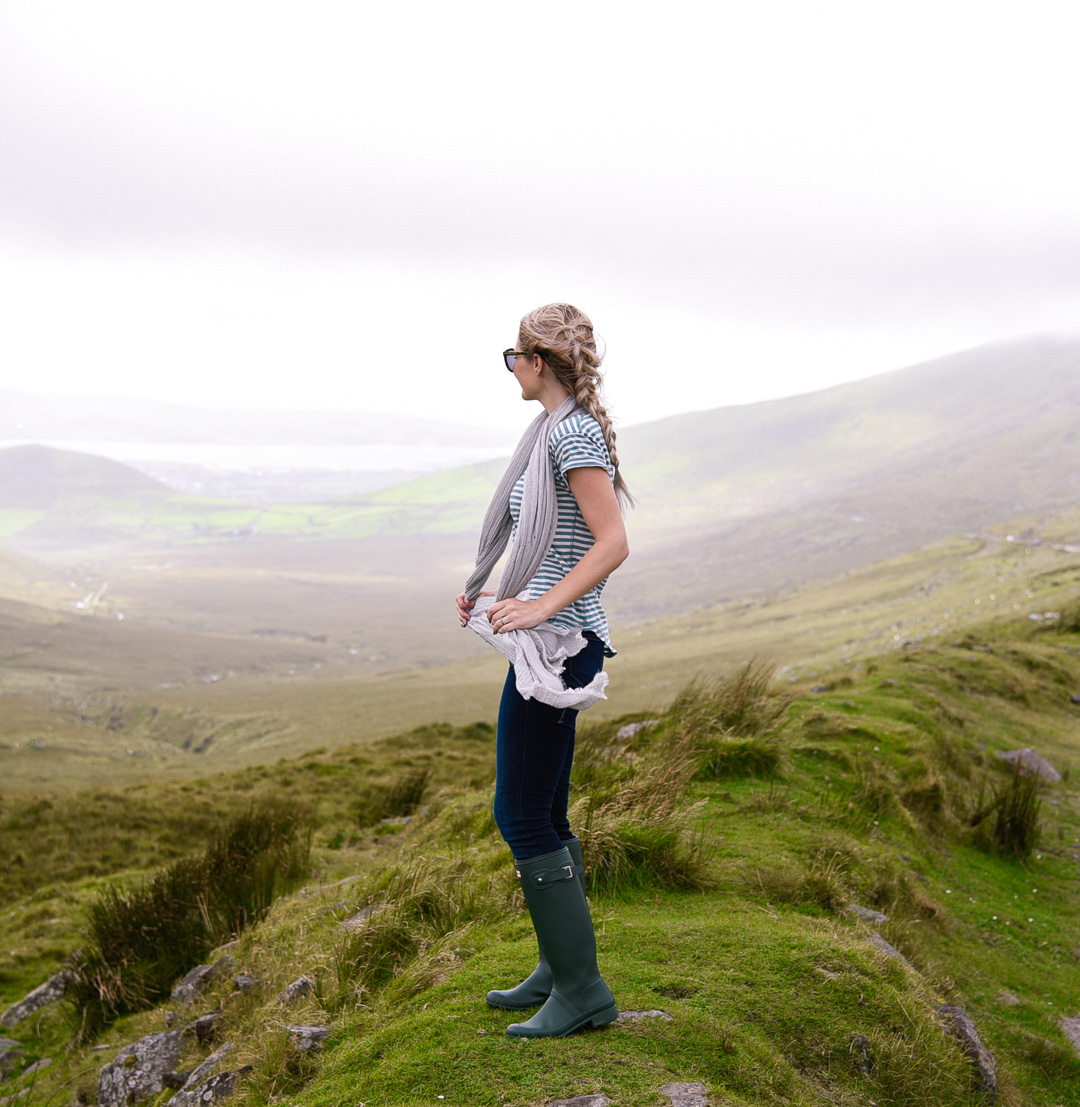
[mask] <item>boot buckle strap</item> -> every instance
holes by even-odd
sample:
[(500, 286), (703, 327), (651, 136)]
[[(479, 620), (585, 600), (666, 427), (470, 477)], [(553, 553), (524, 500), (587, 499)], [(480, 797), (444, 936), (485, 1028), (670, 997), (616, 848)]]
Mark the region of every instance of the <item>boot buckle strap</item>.
[(545, 870), (532, 874), (532, 882), (537, 885), (548, 885), (559, 882), (574, 880), (574, 870), (572, 864), (567, 864), (553, 869)]

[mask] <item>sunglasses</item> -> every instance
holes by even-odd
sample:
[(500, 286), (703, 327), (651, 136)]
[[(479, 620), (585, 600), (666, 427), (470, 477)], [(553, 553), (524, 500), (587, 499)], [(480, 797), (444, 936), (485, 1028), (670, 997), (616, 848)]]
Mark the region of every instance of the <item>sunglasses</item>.
[(517, 358), (527, 356), (522, 352), (513, 350), (513, 348), (507, 348), (502, 354), (505, 365), (508, 371), (513, 372), (514, 366)]

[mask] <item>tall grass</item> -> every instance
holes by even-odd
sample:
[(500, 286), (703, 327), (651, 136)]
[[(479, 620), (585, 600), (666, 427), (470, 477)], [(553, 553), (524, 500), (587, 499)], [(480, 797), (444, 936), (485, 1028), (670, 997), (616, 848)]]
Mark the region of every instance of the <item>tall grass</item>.
[(387, 782), (370, 784), (362, 793), (356, 803), (356, 824), (361, 829), (375, 824), (386, 818), (398, 818), (414, 814), (420, 805), (431, 778), (431, 769), (419, 768), (405, 773)]
[(89, 906), (87, 924), (80, 951), (73, 956), (69, 966), (75, 978), (66, 995), (81, 1037), (90, 1038), (121, 1014), (144, 1009), (168, 995), (174, 983), (212, 949), (265, 915), (278, 891), (305, 874), (311, 845), (312, 823), (304, 812), (279, 808), (250, 809), (235, 819), (209, 842), (201, 855), (178, 860), (135, 887), (108, 886)]
[[(592, 891), (611, 893), (652, 884), (676, 888), (704, 888), (708, 883), (703, 837), (693, 829), (699, 805), (686, 802), (686, 792), (699, 763), (698, 750), (686, 740), (676, 743), (666, 741), (647, 747), (644, 753), (629, 760), (615, 747), (606, 772), (594, 768), (586, 792), (572, 804), (571, 821), (581, 835), (588, 882)], [(606, 763), (591, 750), (588, 757), (594, 766)]]
[(485, 872), (474, 855), (449, 857), (444, 855), (415, 856), (374, 876), (361, 895), (365, 916), (357, 920), (336, 944), (332, 955), (336, 992), (328, 998), (337, 1005), (366, 1005), (372, 996), (394, 980), (398, 998), (406, 998), (402, 993), (420, 990), (431, 983), (430, 975), (416, 969), (419, 957), (438, 947), (439, 940), (464, 929), (477, 920), (494, 917), (508, 908), (512, 892), (509, 865), (500, 865), (497, 872)]
[[(985, 790), (981, 793), (978, 807), (969, 820), (974, 829), (976, 842), (1002, 855), (1026, 860), (1033, 851), (1041, 829), (1041, 805), (1038, 793), (1039, 781), (1036, 775), (1023, 775), (1017, 762), (1005, 783), (991, 786), (991, 798), (985, 802)], [(993, 815), (992, 825), (988, 820)]]
[(687, 685), (678, 695), (667, 712), (668, 732), (674, 744), (693, 750), (697, 760), (696, 775), (705, 778), (768, 776), (778, 771), (781, 760), (779, 734), (792, 696), (770, 693), (769, 686), (775, 672), (775, 664), (757, 659), (752, 659), (725, 677), (713, 680), (699, 677)]

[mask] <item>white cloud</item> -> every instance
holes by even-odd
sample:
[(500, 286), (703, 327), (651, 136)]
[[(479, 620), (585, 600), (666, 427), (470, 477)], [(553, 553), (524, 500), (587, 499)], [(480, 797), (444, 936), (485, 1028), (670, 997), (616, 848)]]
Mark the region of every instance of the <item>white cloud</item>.
[(480, 406), (492, 421), (515, 424), (524, 416), (497, 364), (520, 313), (552, 298), (581, 302), (608, 340), (611, 399), (627, 419), (803, 391), (1023, 331), (1069, 325), (1080, 284), (1080, 170), (1070, 141), (1076, 80), (1067, 4), (947, 3), (717, 4), (706, 24), (699, 4), (676, 3), (633, 17), (623, 5), (552, 3), (539, 10), (503, 4), (305, 5), (195, 0), (176, 7), (116, 1), (11, 0), (0, 13), (0, 283), (12, 311), (0, 347), (9, 387), (135, 393), (196, 402), (387, 408), (468, 421)]

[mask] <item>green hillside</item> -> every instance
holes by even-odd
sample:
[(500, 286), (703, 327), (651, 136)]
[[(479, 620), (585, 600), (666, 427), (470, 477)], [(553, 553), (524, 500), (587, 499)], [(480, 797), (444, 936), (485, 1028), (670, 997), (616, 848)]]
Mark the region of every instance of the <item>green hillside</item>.
[[(485, 1007), (483, 992), (529, 971), (536, 954), (506, 854), (490, 818), (493, 727), (429, 726), (379, 742), (312, 751), (304, 757), (173, 784), (71, 791), (3, 802), (0, 814), (6, 942), (0, 953), (0, 1001), (14, 1001), (56, 969), (83, 937), (84, 911), (112, 873), (125, 883), (199, 844), (255, 801), (306, 807), (316, 813), (314, 868), (306, 887), (284, 897), (228, 951), (236, 963), (189, 1010), (169, 1001), (119, 1018), (88, 1043), (69, 1049), (71, 1013), (57, 1005), (9, 1031), (26, 1049), (22, 1065), (49, 1056), (52, 1066), (7, 1084), (33, 1107), (64, 1095), (92, 1103), (98, 1069), (126, 1043), (166, 1026), (165, 1010), (180, 1010), (181, 1023), (219, 1009), (213, 1040), (186, 1039), (182, 1068), (189, 1071), (225, 1040), (234, 1044), (221, 1070), (249, 1065), (236, 1105), (451, 1104), (536, 1107), (553, 1099), (603, 1093), (621, 1107), (659, 1107), (668, 1082), (701, 1082), (715, 1107), (817, 1104), (970, 1107), (987, 1102), (957, 1041), (940, 1030), (938, 1006), (963, 1006), (996, 1059), (997, 1102), (1013, 1107), (1073, 1107), (1080, 1102), (1080, 1061), (1058, 1022), (1078, 1013), (1080, 796), (1075, 787), (1080, 681), (1080, 587), (1064, 589), (1057, 620), (967, 621), (943, 641), (874, 657), (821, 678), (813, 690), (766, 693), (736, 665), (651, 714), (658, 721), (628, 739), (615, 737), (626, 717), (582, 730), (573, 797), (574, 822), (582, 829), (602, 966), (623, 1010), (664, 1013), (558, 1041), (514, 1042), (503, 1033), (514, 1016)], [(1062, 782), (1034, 785), (1039, 811), (1034, 842), (1001, 830), (992, 801), (1016, 786), (996, 752), (1033, 745), (1066, 775)], [(422, 779), (424, 811), (403, 824), (377, 822), (392, 795), (406, 779)], [(291, 1045), (286, 1025), (328, 1026), (326, 1048), (308, 1052)], [(316, 984), (311, 994), (284, 1008), (277, 994), (303, 974)], [(244, 995), (231, 982), (236, 972), (252, 973), (261, 987)], [(849, 911), (853, 902), (884, 917), (867, 923)], [(904, 959), (882, 951), (875, 932)]]

